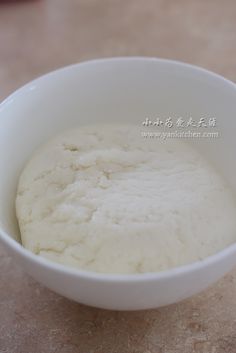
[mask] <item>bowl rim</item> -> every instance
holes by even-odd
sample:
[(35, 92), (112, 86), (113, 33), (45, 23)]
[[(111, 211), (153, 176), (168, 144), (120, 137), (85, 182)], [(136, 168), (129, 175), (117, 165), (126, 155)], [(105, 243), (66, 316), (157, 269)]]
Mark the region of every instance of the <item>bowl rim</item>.
[[(129, 274), (109, 273), (103, 273), (85, 270), (64, 265), (55, 262), (37, 255), (25, 248), (9, 234), (2, 229), (0, 219), (0, 240), (9, 248), (22, 257), (45, 269), (49, 269), (58, 273), (88, 280), (94, 280), (100, 282), (123, 282), (127, 283), (134, 282), (162, 281), (180, 277), (184, 275), (193, 273), (213, 265), (226, 258), (236, 253), (236, 242), (219, 251), (218, 252), (203, 259), (184, 265), (157, 272), (150, 272)], [(25, 91), (31, 90), (33, 85), (64, 72), (72, 70), (78, 67), (113, 62), (137, 61), (146, 63), (149, 62), (155, 62), (158, 64), (166, 64), (171, 66), (189, 70), (198, 74), (204, 75), (232, 89), (236, 92), (236, 84), (220, 75), (204, 68), (184, 62), (180, 61), (154, 57), (142, 56), (122, 56), (120, 57), (110, 57), (88, 60), (59, 68), (49, 72), (34, 79), (17, 89), (3, 100), (0, 104), (0, 112), (20, 94)]]

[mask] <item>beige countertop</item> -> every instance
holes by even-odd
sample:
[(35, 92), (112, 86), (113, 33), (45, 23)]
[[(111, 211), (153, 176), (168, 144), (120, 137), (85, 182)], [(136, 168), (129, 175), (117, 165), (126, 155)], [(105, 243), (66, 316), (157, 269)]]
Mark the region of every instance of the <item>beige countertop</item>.
[[(56, 68), (83, 60), (99, 57), (133, 55), (156, 56), (182, 60), (208, 68), (236, 81), (236, 0), (145, 0), (54, 0), (8, 1), (4, 3), (0, 2), (0, 99), (31, 79)], [(9, 257), (4, 248), (0, 245), (0, 353), (124, 353), (236, 353), (236, 269), (205, 292), (181, 303), (160, 309), (140, 312), (110, 312), (83, 306), (63, 298), (40, 285), (25, 274), (13, 259)]]

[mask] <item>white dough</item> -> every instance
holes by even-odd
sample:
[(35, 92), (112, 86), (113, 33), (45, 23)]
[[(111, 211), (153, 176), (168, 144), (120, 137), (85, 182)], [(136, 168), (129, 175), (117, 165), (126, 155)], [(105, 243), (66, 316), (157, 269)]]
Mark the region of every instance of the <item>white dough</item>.
[(65, 133), (55, 138), (41, 148), (28, 163), (23, 171), (19, 181), (16, 202), (16, 208), (21, 234), (23, 246), (41, 256), (66, 265), (97, 272), (110, 273), (137, 273), (161, 271), (196, 261), (215, 253), (236, 241), (236, 205), (234, 197), (223, 180), (201, 155), (180, 140), (171, 140), (145, 139), (141, 137), (140, 129), (132, 125), (112, 125), (106, 124), (81, 127)]

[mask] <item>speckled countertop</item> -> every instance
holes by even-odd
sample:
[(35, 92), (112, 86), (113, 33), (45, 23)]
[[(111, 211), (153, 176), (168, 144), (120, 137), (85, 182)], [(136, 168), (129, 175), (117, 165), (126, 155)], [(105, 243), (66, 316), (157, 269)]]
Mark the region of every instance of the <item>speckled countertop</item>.
[[(236, 0), (129, 0), (48, 0), (6, 1), (0, 4), (0, 100), (19, 86), (36, 77), (53, 69), (76, 62), (92, 58), (108, 56), (141, 55), (166, 57), (181, 60), (200, 65), (224, 75), (236, 82)], [(63, 298), (38, 284), (23, 272), (13, 259), (9, 257), (2, 246), (0, 246), (0, 353), (199, 353), (236, 353), (236, 269), (205, 292), (181, 303), (160, 309), (140, 312), (110, 312), (83, 306)]]

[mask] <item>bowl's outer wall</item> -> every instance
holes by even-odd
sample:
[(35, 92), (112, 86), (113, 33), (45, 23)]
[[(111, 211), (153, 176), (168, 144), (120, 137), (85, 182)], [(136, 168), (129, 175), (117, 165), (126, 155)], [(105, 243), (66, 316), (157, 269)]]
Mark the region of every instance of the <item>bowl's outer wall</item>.
[(171, 276), (165, 276), (157, 278), (148, 275), (141, 280), (137, 277), (130, 280), (118, 280), (114, 277), (111, 279), (95, 277), (91, 279), (89, 276), (79, 275), (76, 272), (62, 271), (56, 268), (52, 268), (45, 263), (40, 264), (19, 251), (15, 251), (12, 246), (6, 243), (7, 248), (14, 258), (20, 263), (27, 273), (52, 290), (68, 298), (84, 304), (106, 309), (119, 310), (135, 310), (155, 308), (170, 304), (187, 298), (201, 291), (206, 288), (232, 269), (235, 264), (235, 250), (229, 254), (206, 265), (198, 268), (187, 271), (181, 271)]

